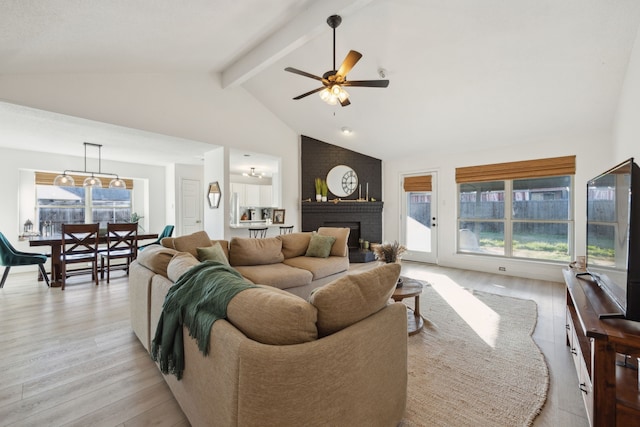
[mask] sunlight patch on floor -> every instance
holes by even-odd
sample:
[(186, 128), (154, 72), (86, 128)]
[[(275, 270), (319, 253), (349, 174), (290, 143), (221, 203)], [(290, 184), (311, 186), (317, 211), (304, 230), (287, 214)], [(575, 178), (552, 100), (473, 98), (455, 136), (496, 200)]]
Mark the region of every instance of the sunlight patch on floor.
[(436, 291), (486, 344), (495, 349), (496, 340), (497, 342), (500, 320), (500, 315), (494, 311), (466, 290), (449, 278), (443, 275), (439, 279), (430, 282), (432, 286)]

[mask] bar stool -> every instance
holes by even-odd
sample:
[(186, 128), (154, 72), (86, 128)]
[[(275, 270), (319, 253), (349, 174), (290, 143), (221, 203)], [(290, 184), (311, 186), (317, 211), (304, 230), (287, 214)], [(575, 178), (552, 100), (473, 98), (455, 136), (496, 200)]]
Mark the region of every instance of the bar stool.
[(287, 234), (291, 234), (293, 231), (294, 226), (292, 225), (290, 226), (281, 226), (279, 227), (280, 233), (280, 235)]
[(268, 229), (267, 227), (264, 227), (260, 228), (251, 228), (247, 229), (249, 230), (250, 238), (266, 238)]

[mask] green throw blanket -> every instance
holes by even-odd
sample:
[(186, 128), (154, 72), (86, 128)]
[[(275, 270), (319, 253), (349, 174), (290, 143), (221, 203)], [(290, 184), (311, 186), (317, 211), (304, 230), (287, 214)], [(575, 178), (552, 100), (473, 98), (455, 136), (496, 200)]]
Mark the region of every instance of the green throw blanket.
[(206, 356), (208, 353), (211, 327), (215, 321), (226, 317), (227, 305), (234, 296), (243, 290), (255, 287), (245, 281), (236, 270), (227, 265), (212, 261), (204, 261), (185, 272), (169, 290), (165, 298), (161, 315), (159, 319), (155, 336), (152, 342), (151, 355), (154, 361), (158, 362), (163, 373), (172, 373), (180, 380), (184, 369), (183, 324), (189, 329), (189, 335), (197, 340), (200, 351)]

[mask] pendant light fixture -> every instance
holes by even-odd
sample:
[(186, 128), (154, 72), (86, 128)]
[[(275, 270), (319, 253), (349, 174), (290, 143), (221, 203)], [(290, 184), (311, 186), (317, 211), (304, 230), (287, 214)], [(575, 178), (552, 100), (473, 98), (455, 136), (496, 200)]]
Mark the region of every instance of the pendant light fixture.
[[(59, 186), (75, 186), (75, 179), (67, 173), (72, 173), (90, 175), (83, 180), (83, 187), (102, 188), (102, 181), (97, 175), (115, 177), (109, 183), (109, 188), (118, 189), (126, 189), (126, 184), (124, 180), (120, 179), (118, 175), (101, 171), (101, 144), (97, 144), (86, 142), (84, 142), (84, 171), (66, 170), (61, 174), (55, 177), (52, 185)], [(98, 147), (98, 171), (87, 171), (87, 147)]]
[(261, 179), (263, 178), (263, 174), (257, 173), (255, 172), (255, 168), (253, 167), (251, 167), (249, 173), (243, 173), (242, 175), (246, 177), (256, 178)]

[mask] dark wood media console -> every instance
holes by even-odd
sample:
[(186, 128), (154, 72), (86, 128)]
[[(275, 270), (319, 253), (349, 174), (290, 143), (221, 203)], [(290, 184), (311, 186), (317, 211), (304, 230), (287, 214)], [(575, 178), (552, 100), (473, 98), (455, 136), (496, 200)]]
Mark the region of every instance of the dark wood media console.
[(640, 323), (616, 318), (601, 319), (600, 314), (616, 312), (616, 307), (593, 280), (588, 276), (576, 279), (574, 270), (566, 269), (563, 272), (567, 288), (566, 307), (567, 344), (571, 351), (578, 375), (578, 385), (581, 390), (591, 425), (596, 427), (603, 426), (640, 426), (640, 391), (638, 379), (637, 361), (640, 356)]

